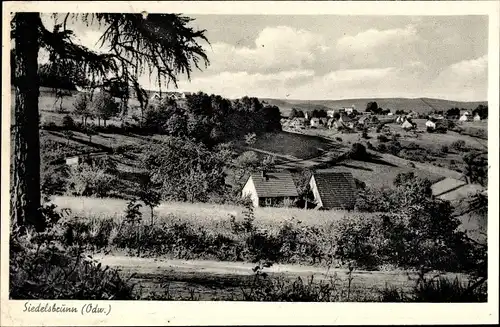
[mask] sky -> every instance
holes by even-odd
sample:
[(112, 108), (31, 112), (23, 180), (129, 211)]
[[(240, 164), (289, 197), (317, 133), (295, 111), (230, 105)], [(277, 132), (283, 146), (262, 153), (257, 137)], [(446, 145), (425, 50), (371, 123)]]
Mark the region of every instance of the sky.
[[(191, 25), (205, 31), (210, 44), (203, 43), (210, 61), (210, 66), (202, 71), (194, 71), (190, 82), (183, 75), (179, 79), (179, 91), (216, 93), (229, 98), (248, 96), (310, 100), (365, 98), (404, 97), (408, 98), (427, 97), (466, 101), (487, 101), (488, 43), (488, 16), (344, 16), (324, 15), (284, 16), (270, 15), (196, 15)], [(98, 30), (78, 25), (71, 27), (78, 37), (77, 42), (95, 49), (95, 44), (100, 35)], [(140, 76), (140, 82), (146, 89), (158, 89), (146, 76)]]

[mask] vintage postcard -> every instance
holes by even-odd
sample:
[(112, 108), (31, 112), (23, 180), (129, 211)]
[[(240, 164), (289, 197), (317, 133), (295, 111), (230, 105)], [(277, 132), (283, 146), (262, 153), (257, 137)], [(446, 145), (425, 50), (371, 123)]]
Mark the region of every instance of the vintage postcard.
[(498, 243), (499, 3), (495, 1), (385, 2), (222, 1), (108, 2), (3, 2), (1, 326), (177, 325), (334, 324), (450, 324), (498, 322)]

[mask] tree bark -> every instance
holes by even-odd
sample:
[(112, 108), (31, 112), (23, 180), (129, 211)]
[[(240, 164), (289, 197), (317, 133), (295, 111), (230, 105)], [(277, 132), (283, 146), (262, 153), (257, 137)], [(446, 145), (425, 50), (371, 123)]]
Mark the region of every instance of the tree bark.
[(41, 202), (40, 181), (40, 151), (39, 128), (39, 110), (38, 106), (39, 90), (38, 61), (39, 42), (38, 25), (40, 20), (39, 13), (17, 13), (15, 19), (15, 79), (14, 83), (15, 87), (15, 120), (14, 124), (13, 183), (11, 198), (11, 217), (17, 226), (34, 225), (37, 230), (44, 230), (43, 218), (39, 210)]

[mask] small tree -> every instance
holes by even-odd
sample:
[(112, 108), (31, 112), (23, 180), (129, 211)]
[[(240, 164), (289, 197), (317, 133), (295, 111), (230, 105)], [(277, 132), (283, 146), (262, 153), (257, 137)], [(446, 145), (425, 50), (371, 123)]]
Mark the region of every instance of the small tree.
[(70, 139), (72, 138), (73, 134), (74, 133), (70, 130), (65, 130), (64, 129), (63, 134), (67, 140), (67, 145), (69, 146)]
[(104, 123), (104, 126), (106, 126), (106, 121), (113, 117), (117, 115), (119, 111), (119, 106), (114, 99), (109, 93), (103, 91), (96, 94), (93, 99), (91, 103), (91, 110), (98, 119), (98, 124), (100, 127), (100, 119), (102, 119)]
[(63, 118), (62, 124), (64, 128), (68, 129), (72, 129), (76, 126), (75, 125), (74, 121), (71, 116), (67, 115), (66, 114)]
[(87, 128), (86, 126), (85, 132), (89, 138), (89, 142), (92, 143), (92, 136), (98, 134), (96, 128), (93, 126), (88, 126)]
[(73, 102), (74, 110), (74, 114), (80, 116), (82, 120), (82, 124), (86, 127), (87, 118), (91, 117), (93, 115), (92, 114), (90, 110), (90, 96), (86, 93), (81, 93), (77, 95), (77, 96), (74, 103)]
[(140, 200), (144, 202), (144, 204), (150, 208), (151, 220), (151, 225), (155, 224), (154, 223), (154, 208), (159, 206), (161, 198), (160, 193), (156, 191), (149, 175), (147, 175), (141, 182), (141, 187), (139, 195)]

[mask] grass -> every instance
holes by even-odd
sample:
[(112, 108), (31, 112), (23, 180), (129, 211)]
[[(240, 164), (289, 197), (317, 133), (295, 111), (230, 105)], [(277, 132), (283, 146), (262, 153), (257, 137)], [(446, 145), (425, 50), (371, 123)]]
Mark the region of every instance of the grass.
[[(167, 202), (160, 205), (155, 211), (155, 215), (161, 219), (166, 219), (173, 216), (180, 220), (202, 226), (221, 226), (227, 223), (230, 215), (234, 215), (238, 219), (243, 218), (243, 212), (244, 208), (238, 206), (203, 203)], [(340, 210), (321, 211), (313, 210), (307, 210), (296, 208), (283, 208), (259, 207), (254, 210), (256, 224), (263, 227), (277, 227), (284, 217), (293, 218), (302, 222), (302, 224), (309, 226), (325, 226), (344, 217), (348, 212)], [(60, 196), (53, 197), (53, 203), (62, 208), (70, 208), (74, 216), (85, 217), (101, 217), (105, 218), (112, 217), (118, 219), (122, 218), (127, 201), (118, 199)], [(149, 217), (150, 213), (148, 208), (143, 207), (142, 211), (145, 218)]]
[(317, 156), (331, 148), (333, 143), (323, 138), (316, 136), (303, 135), (295, 133), (284, 132), (271, 133), (267, 133), (261, 136), (259, 136), (254, 144), (249, 147), (273, 154), (276, 154), (280, 156), (286, 156), (289, 160), (300, 159), (305, 159)]

